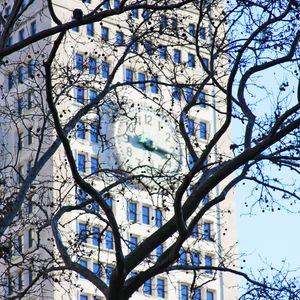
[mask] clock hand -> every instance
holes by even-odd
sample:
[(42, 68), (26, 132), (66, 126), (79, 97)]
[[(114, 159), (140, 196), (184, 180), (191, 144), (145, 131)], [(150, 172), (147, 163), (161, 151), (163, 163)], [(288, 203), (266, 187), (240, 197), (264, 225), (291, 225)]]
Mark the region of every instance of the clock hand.
[(140, 135), (136, 138), (138, 138), (138, 142), (144, 146), (144, 148), (145, 148), (150, 151), (160, 153), (165, 156), (169, 155), (167, 154), (172, 154), (169, 151), (160, 147), (149, 138), (148, 138), (143, 135)]

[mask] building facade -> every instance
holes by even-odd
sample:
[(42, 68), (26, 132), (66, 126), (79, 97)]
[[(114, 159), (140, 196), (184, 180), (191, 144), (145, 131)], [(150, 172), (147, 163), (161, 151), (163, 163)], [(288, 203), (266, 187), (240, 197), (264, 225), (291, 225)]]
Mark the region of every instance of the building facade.
[[(11, 45), (55, 25), (53, 14), (64, 23), (101, 11), (108, 14), (96, 21), (70, 28), (63, 36), (51, 67), (51, 98), (47, 92), (47, 74), (44, 67), (58, 35), (50, 36), (9, 56), (2, 69), (4, 103), (1, 107), (1, 133), (5, 146), (2, 150), (2, 168), (9, 179), (2, 191), (4, 199), (9, 199), (23, 188), (26, 194), (23, 205), (3, 242), (9, 241), (10, 257), (1, 261), (1, 286), (4, 299), (24, 293), (24, 299), (70, 299), (87, 300), (106, 299), (94, 280), (101, 280), (100, 286), (110, 285), (118, 262), (118, 250), (130, 261), (139, 255), (140, 245), (151, 250), (126, 274), (127, 279), (136, 277), (159, 264), (180, 238), (176, 230), (152, 249), (151, 238), (160, 239), (155, 234), (176, 219), (176, 202), (188, 203), (188, 199), (196, 196), (206, 171), (220, 161), (219, 157), (229, 155), (230, 136), (212, 149), (206, 157), (200, 156), (223, 123), (224, 103), (220, 92), (207, 75), (214, 67), (220, 74), (220, 81), (226, 81), (226, 54), (212, 63), (210, 49), (214, 35), (207, 7), (201, 9), (198, 2), (173, 11), (135, 8), (118, 14), (122, 1), (104, 1), (99, 9), (96, 0), (84, 1), (71, 0), (66, 3), (53, 0), (53, 13), (43, 1), (23, 2), (23, 13), (6, 42)], [(211, 200), (216, 199), (227, 183), (223, 181), (201, 197), (186, 223), (188, 229), (195, 220), (190, 236), (181, 244), (177, 261), (140, 284), (130, 299), (228, 300), (238, 298), (237, 279), (229, 274), (216, 271), (213, 267), (233, 266), (235, 262), (235, 235), (233, 193), (228, 193), (226, 204), (219, 204), (202, 213)], [(57, 119), (71, 149), (60, 145), (52, 153), (58, 139)], [(189, 174), (193, 174), (182, 196), (178, 198), (178, 188)], [(2, 3), (3, 11), (8, 19), (12, 12), (13, 3)], [(86, 184), (99, 193), (104, 204), (85, 188)], [(224, 1), (219, 1), (218, 5), (210, 9), (214, 15), (224, 7)], [(82, 178), (74, 181), (74, 171)], [(53, 117), (52, 102), (58, 117)], [(119, 231), (119, 242), (116, 241), (116, 227)], [(39, 175), (31, 181), (32, 172)], [(72, 268), (64, 268), (68, 260)], [(72, 160), (77, 168), (72, 171)]]

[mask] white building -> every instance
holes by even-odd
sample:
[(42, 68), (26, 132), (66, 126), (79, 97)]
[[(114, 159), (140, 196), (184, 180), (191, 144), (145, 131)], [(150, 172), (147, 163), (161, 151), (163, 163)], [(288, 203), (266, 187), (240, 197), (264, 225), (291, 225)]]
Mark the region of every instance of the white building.
[[(199, 13), (190, 5), (183, 9), (156, 13), (136, 9), (71, 29), (65, 34), (52, 67), (52, 97), (63, 127), (79, 112), (84, 116), (67, 135), (79, 174), (102, 195), (113, 212), (120, 231), (120, 245), (125, 256), (136, 249), (174, 216), (174, 190), (194, 165), (191, 153), (180, 134), (179, 121), (186, 104), (193, 106), (185, 116), (186, 136), (199, 157), (220, 126), (224, 104), (218, 91), (206, 78), (205, 68), (210, 68), (210, 55), (211, 27), (206, 18), (199, 22)], [(32, 285), (24, 299), (69, 299), (88, 300), (105, 299), (97, 287), (81, 273), (49, 269), (64, 265), (55, 240), (56, 224), (47, 221), (63, 207), (88, 202), (88, 204), (62, 214), (58, 226), (64, 244), (71, 261), (76, 262), (101, 278), (107, 284), (116, 265), (116, 241), (112, 229), (112, 220), (86, 192), (74, 182), (64, 149), (61, 145), (50, 159), (46, 162), (28, 190), (22, 213), (3, 240), (7, 242), (11, 237), (13, 253), (7, 268), (7, 262), (1, 261), (9, 282), (2, 281), (3, 299), (8, 299)], [(2, 162), (6, 175), (12, 174), (3, 193), (6, 199), (26, 183), (33, 167), (38, 168), (43, 154), (47, 153), (57, 137), (47, 100), (43, 63), (47, 58), (57, 36), (49, 37), (8, 57), (8, 61), (1, 69), (1, 75), (5, 82), (3, 92), (6, 104), (1, 106), (2, 134), (6, 145), (2, 152)], [(131, 299), (181, 299), (229, 300), (238, 298), (237, 277), (217, 272), (209, 267), (228, 265), (235, 260), (235, 248), (234, 207), (231, 193), (226, 204), (216, 205), (201, 217), (192, 234), (182, 245), (179, 260), (174, 264), (180, 268), (203, 267), (197, 274), (190, 270), (170, 270), (151, 277), (132, 295)], [(35, 1), (24, 13), (7, 42), (13, 44), (41, 31), (55, 26), (46, 4)], [(71, 21), (74, 11), (87, 16), (100, 2), (95, 0), (83, 1), (71, 0), (65, 3), (54, 1), (54, 13), (63, 22)], [(173, 234), (156, 247), (129, 272), (128, 279), (152, 268), (164, 252), (176, 242), (179, 234)], [(214, 148), (203, 162), (203, 170), (217, 161), (219, 156), (229, 149), (229, 136), (218, 149)], [(196, 216), (204, 205), (217, 196), (226, 183), (222, 182), (201, 200), (192, 216)], [(184, 194), (183, 202), (191, 195), (203, 173), (199, 171)], [(119, 1), (106, 1), (101, 8), (106, 11), (119, 8)], [(197, 40), (201, 48), (202, 66), (198, 60), (194, 44)], [(86, 113), (82, 111), (99, 99), (99, 103)], [(226, 79), (226, 68), (222, 66), (220, 80)], [(11, 13), (12, 4), (6, 4), (4, 11)], [(47, 271), (47, 275), (40, 271), (43, 266)], [(197, 27), (199, 34), (196, 40)]]

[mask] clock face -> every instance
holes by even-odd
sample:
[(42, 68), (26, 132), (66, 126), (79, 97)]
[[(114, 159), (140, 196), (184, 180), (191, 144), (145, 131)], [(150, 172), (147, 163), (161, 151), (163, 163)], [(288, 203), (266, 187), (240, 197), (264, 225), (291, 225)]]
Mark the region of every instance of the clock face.
[(169, 175), (176, 174), (179, 170), (181, 163), (181, 149), (179, 140), (176, 134), (175, 123), (171, 118), (151, 108), (144, 107), (142, 108), (134, 108), (125, 116), (119, 116), (116, 122), (115, 131), (115, 137), (118, 160), (120, 167), (129, 171), (133, 171), (140, 174), (145, 169), (147, 173), (156, 174)]

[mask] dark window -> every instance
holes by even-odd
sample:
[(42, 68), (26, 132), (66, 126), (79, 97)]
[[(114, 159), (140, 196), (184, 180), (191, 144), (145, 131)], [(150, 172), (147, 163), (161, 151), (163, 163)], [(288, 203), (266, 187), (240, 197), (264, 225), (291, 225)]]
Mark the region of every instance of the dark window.
[(202, 200), (204, 205), (208, 203), (209, 202), (209, 198), (208, 195), (205, 195), (203, 199)]
[(135, 202), (131, 202), (129, 203), (129, 207), (128, 216), (130, 221), (135, 222), (137, 221), (137, 204)]
[(30, 23), (30, 31), (31, 35), (35, 34), (37, 31), (36, 21), (34, 21)]
[(9, 90), (12, 89), (14, 82), (14, 78), (13, 74), (10, 73), (8, 76), (8, 88)]
[(193, 96), (193, 92), (192, 88), (188, 87), (187, 87), (185, 91), (186, 100), (189, 104), (192, 100)]
[(163, 29), (167, 27), (167, 19), (166, 15), (161, 15), (160, 20), (160, 29)]
[(110, 8), (109, 1), (108, 0), (104, 2), (102, 7), (104, 8), (102, 9), (109, 9)]
[(90, 23), (85, 26), (87, 26), (86, 28), (86, 32), (88, 36), (94, 36), (94, 24), (92, 23)]
[(101, 73), (103, 78), (107, 79), (109, 75), (109, 64), (106, 62), (102, 62), (101, 69)]
[(80, 189), (77, 189), (76, 195), (77, 197), (77, 203), (80, 204), (86, 201), (87, 195), (88, 194)]
[[(82, 259), (81, 258), (79, 262), (80, 264), (80, 265), (86, 268), (87, 268), (87, 261)], [(80, 273), (80, 278), (86, 279), (85, 278), (85, 277), (81, 274)]]
[(98, 159), (93, 157), (91, 157), (91, 174), (97, 176), (98, 176), (99, 169), (98, 164)]
[(27, 68), (28, 66), (28, 75), (30, 78), (34, 78), (33, 77), (35, 73), (35, 67), (34, 62), (33, 60), (29, 60), (28, 63)]
[(107, 230), (105, 233), (105, 240), (106, 248), (109, 249), (113, 249), (113, 235), (112, 231)]
[(94, 90), (90, 89), (89, 92), (89, 99), (91, 102), (95, 101), (97, 96), (97, 92)]
[(158, 92), (158, 85), (157, 78), (156, 76), (152, 76), (151, 79), (151, 85), (150, 83), (151, 88), (151, 92), (157, 94)]
[(177, 86), (173, 87), (172, 97), (176, 100), (180, 100), (181, 98), (181, 88)]
[(198, 96), (198, 99), (199, 105), (201, 108), (205, 108), (206, 106), (206, 96), (204, 92), (200, 92)]
[(157, 296), (161, 298), (165, 298), (165, 283), (164, 279), (157, 279)]
[[(211, 267), (212, 265), (212, 257), (207, 255), (205, 257), (205, 265), (206, 267)], [(205, 271), (206, 273), (211, 274), (212, 272), (213, 271), (209, 268), (207, 268)]]
[(110, 280), (110, 278), (112, 274), (113, 270), (113, 268), (112, 267), (108, 267), (107, 265), (105, 272), (106, 270), (106, 282), (109, 286)]
[(199, 266), (200, 262), (199, 258), (199, 254), (195, 252), (193, 252), (191, 253), (191, 257), (192, 265), (195, 266)]
[(136, 19), (138, 19), (139, 16), (138, 9), (133, 9), (131, 12), (131, 16)]
[(75, 90), (75, 94), (76, 102), (79, 103), (83, 104), (84, 102), (84, 89), (80, 87), (76, 87)]
[(142, 222), (145, 224), (150, 224), (150, 211), (149, 207), (145, 206), (142, 206)]
[(82, 242), (86, 242), (87, 236), (87, 228), (86, 224), (80, 223), (79, 224), (79, 241)]
[(174, 62), (177, 64), (181, 63), (181, 51), (177, 49), (174, 49)]
[(158, 259), (162, 254), (163, 252), (163, 246), (161, 243), (158, 247), (157, 245), (156, 251), (156, 255)]
[(188, 300), (188, 286), (186, 285), (181, 285), (181, 300)]
[(77, 138), (84, 139), (85, 137), (85, 126), (84, 122), (80, 121), (77, 124), (77, 130), (76, 134)]
[(194, 161), (192, 155), (190, 154), (188, 154), (188, 166), (190, 170), (192, 169), (194, 165)]
[(192, 236), (196, 238), (199, 236), (198, 225), (196, 224), (193, 229), (192, 232)]
[(18, 273), (18, 286), (17, 284), (18, 288), (19, 291), (23, 289), (23, 283), (24, 285), (23, 280), (23, 273), (24, 272), (20, 271)]
[(128, 82), (132, 82), (133, 80), (133, 70), (130, 69), (126, 69), (126, 72), (125, 77), (126, 75), (125, 81)]
[(96, 276), (100, 278), (101, 276), (101, 268), (99, 264), (97, 263), (93, 263), (93, 272)]
[(123, 45), (124, 41), (123, 33), (119, 31), (117, 31), (116, 34), (116, 46), (120, 46)]
[(206, 300), (214, 300), (214, 293), (211, 291), (207, 291), (206, 294)]
[(167, 57), (167, 48), (164, 46), (160, 46), (159, 49), (159, 55), (161, 59), (166, 59)]
[(32, 128), (28, 128), (27, 131), (27, 143), (28, 145), (32, 144)]
[(206, 68), (209, 69), (209, 60), (207, 58), (203, 58), (203, 63)]
[(31, 248), (33, 245), (33, 229), (29, 229), (28, 232), (28, 248)]
[(145, 281), (143, 289), (144, 294), (148, 295), (152, 295), (152, 283), (151, 279), (149, 279)]
[(194, 54), (188, 53), (188, 67), (190, 68), (194, 68), (195, 66), (195, 58)]
[(195, 25), (193, 24), (189, 24), (188, 27), (188, 31), (189, 35), (193, 36), (194, 38), (195, 34)]
[(193, 295), (192, 300), (201, 300), (201, 293), (199, 288), (196, 288), (193, 293)]
[(186, 265), (187, 263), (187, 254), (182, 248), (180, 251), (179, 263), (182, 265)]
[(176, 18), (172, 18), (171, 23), (171, 28), (173, 31), (177, 31), (178, 27), (178, 20)]
[(78, 70), (83, 71), (83, 55), (80, 54), (76, 54), (75, 59), (75, 68)]
[(187, 120), (188, 124), (187, 123), (188, 127), (188, 132), (187, 132), (189, 136), (193, 136), (195, 134), (194, 127), (194, 121), (193, 119), (189, 119)]
[(199, 38), (203, 40), (207, 39), (206, 38), (206, 28), (205, 27), (201, 27), (199, 30)]
[(107, 205), (111, 208), (112, 208), (112, 198), (110, 196), (106, 195), (105, 194), (104, 199)]
[(109, 29), (106, 27), (102, 26), (101, 29), (101, 39), (104, 41), (108, 41), (109, 37)]
[(154, 53), (154, 49), (153, 45), (151, 41), (146, 41), (148, 40), (144, 41), (144, 43), (143, 43), (147, 54), (150, 55), (152, 55)]
[(211, 224), (209, 223), (204, 223), (203, 226), (203, 239), (206, 240), (210, 240), (211, 238)]
[(114, 8), (118, 8), (120, 4), (120, 0), (114, 0)]
[(81, 172), (85, 172), (86, 170), (86, 158), (84, 154), (78, 154), (78, 159), (77, 163), (78, 171)]
[[(75, 32), (79, 32), (79, 27), (77, 26), (73, 27), (72, 26), (72, 31)], [(72, 17), (72, 21), (75, 21), (77, 19), (73, 18)]]
[(96, 74), (96, 59), (91, 57), (89, 59), (89, 74), (97, 75)]
[(144, 9), (142, 15), (142, 17), (146, 20), (150, 19), (149, 18), (149, 11), (146, 9)]
[(19, 83), (23, 83), (25, 78), (26, 73), (26, 69), (25, 66), (20, 66), (18, 69), (18, 81)]
[(129, 243), (129, 247), (130, 251), (134, 251), (137, 247), (138, 243), (138, 238), (134, 236), (130, 236)]
[(200, 122), (199, 127), (199, 134), (201, 139), (207, 139), (207, 126), (205, 122)]
[(21, 29), (19, 32), (19, 41), (23, 41), (25, 38), (25, 33), (24, 29)]
[(90, 141), (94, 143), (97, 143), (98, 141), (98, 125), (96, 124), (91, 124), (90, 129)]
[(143, 73), (138, 73), (138, 82), (139, 80), (138, 86), (140, 89), (145, 90), (146, 86), (145, 82), (146, 78), (145, 74)]
[(88, 296), (82, 295), (80, 295), (80, 300), (88, 300)]
[(100, 238), (101, 238), (100, 235), (100, 228), (98, 227), (92, 227), (92, 244), (96, 246), (98, 246), (101, 241)]
[(161, 227), (162, 225), (162, 211), (160, 209), (156, 209), (155, 212), (155, 226), (157, 227)]

